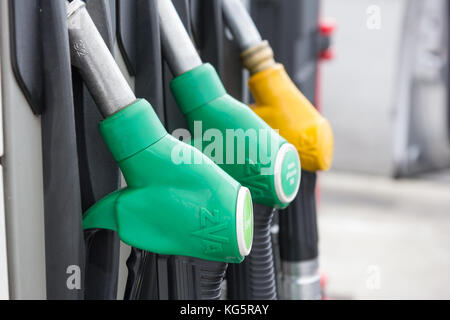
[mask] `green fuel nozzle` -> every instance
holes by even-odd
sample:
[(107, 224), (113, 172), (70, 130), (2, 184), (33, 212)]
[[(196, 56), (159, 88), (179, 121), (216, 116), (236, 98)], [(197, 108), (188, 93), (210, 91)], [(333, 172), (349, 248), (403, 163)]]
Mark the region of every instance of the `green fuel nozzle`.
[[(158, 0), (158, 9), (160, 18), (161, 34), (164, 57), (176, 78), (171, 82), (171, 88), (177, 103), (187, 120), (190, 130), (194, 135), (194, 145), (210, 157), (223, 169), (243, 185), (250, 189), (254, 202), (270, 207), (282, 208), (287, 207), (297, 194), (300, 185), (301, 171), (300, 160), (296, 149), (261, 119), (246, 105), (228, 95), (215, 69), (209, 64), (203, 64), (176, 11), (171, 0)], [(214, 144), (201, 143), (205, 135), (215, 136)], [(200, 124), (202, 129), (199, 137), (195, 135)]]
[[(179, 141), (167, 133), (150, 104), (144, 100), (137, 100), (98, 32), (82, 1), (76, 0), (67, 5), (68, 26), (73, 65), (78, 68), (98, 106), (106, 118), (100, 125), (100, 131), (109, 149), (120, 167), (128, 186), (106, 197), (85, 213), (83, 220), (83, 229), (107, 229), (117, 231), (122, 241), (136, 248), (166, 255), (180, 255), (215, 261), (239, 263), (250, 253), (253, 237), (253, 212), (250, 191), (237, 182), (215, 164), (196, 149)], [(190, 156), (191, 162), (178, 164), (174, 161), (174, 150)]]
[[(247, 106), (228, 95), (223, 86), (215, 69), (209, 64), (204, 64), (174, 79), (170, 85), (175, 98), (187, 121), (192, 132), (197, 131), (200, 124), (206, 135), (216, 133), (216, 139), (223, 138), (223, 151), (220, 155), (218, 149), (214, 155), (206, 150), (217, 143), (217, 139), (213, 144), (203, 143), (202, 150), (209, 156), (222, 168), (243, 185), (250, 189), (254, 202), (271, 207), (284, 208), (294, 199), (299, 189), (301, 169), (299, 158), (296, 149), (273, 130)], [(193, 145), (198, 145), (197, 140)]]

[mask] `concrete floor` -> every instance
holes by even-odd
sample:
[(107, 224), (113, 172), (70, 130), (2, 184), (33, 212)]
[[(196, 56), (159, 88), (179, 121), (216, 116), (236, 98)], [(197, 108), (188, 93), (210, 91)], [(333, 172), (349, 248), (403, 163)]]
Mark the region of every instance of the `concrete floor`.
[(395, 181), (388, 178), (365, 175), (354, 175), (334, 172), (323, 174), (321, 178), (322, 196), (319, 219), (321, 258), (321, 266), (328, 278), (327, 293), (331, 299), (450, 299), (450, 185), (449, 172), (435, 176), (431, 176), (418, 180), (405, 180)]

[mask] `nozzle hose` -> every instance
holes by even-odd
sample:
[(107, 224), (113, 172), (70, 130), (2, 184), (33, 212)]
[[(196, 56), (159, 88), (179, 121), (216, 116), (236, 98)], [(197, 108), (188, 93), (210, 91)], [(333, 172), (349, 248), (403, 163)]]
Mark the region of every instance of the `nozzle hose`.
[(280, 230), (279, 237), (280, 255), (282, 267), (281, 298), (286, 300), (321, 299), (321, 292), (318, 257), (319, 256), (318, 245), (317, 212), (316, 214), (316, 199), (315, 195), (317, 174), (313, 172), (303, 171), (300, 192), (288, 208), (284, 210), (280, 213)]
[(220, 300), (222, 295), (221, 287), (226, 271), (228, 264), (220, 262), (210, 261), (200, 259), (178, 256), (174, 256), (170, 258), (169, 267), (173, 272), (169, 287), (172, 288), (170, 295), (170, 299), (175, 300)]
[(253, 248), (249, 256), (240, 264), (230, 264), (228, 268), (227, 277), (227, 295), (229, 300), (277, 300), (277, 291), (275, 273), (274, 257), (272, 247), (271, 226), (275, 210), (271, 208), (258, 204), (254, 204), (254, 239)]
[(159, 300), (158, 283), (158, 278), (157, 255), (137, 248), (132, 248), (131, 253), (126, 263), (128, 271), (128, 275), (127, 280), (124, 297), (124, 300)]
[(72, 65), (79, 70), (88, 89), (100, 109), (103, 116), (108, 117), (123, 109), (129, 105), (136, 101), (136, 97), (126, 80), (90, 16), (83, 1), (79, 0), (75, 0), (71, 2), (66, 2), (67, 6), (67, 16)]
[(319, 254), (318, 245), (317, 209), (316, 206), (316, 186), (317, 174), (313, 172), (302, 171), (302, 178), (300, 190), (295, 200), (291, 203), (289, 207), (281, 211), (280, 216), (280, 252), (282, 261), (295, 262), (309, 261), (317, 258)]
[(223, 9), (225, 20), (241, 50), (241, 51), (245, 51), (253, 47), (258, 45), (262, 42), (262, 38), (257, 28), (242, 0), (223, 0)]
[(160, 21), (162, 47), (164, 57), (170, 68), (174, 76), (178, 76), (193, 69), (202, 65), (202, 61), (197, 51), (174, 6), (171, 0), (158, 0), (158, 9)]

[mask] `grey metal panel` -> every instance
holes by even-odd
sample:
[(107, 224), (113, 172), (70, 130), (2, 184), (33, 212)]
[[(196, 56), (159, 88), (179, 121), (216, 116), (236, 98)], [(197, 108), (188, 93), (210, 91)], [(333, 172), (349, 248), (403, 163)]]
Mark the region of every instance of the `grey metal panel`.
[(15, 79), (11, 65), (9, 30), (9, 1), (0, 1), (0, 53), (2, 64), (2, 90), (5, 155), (3, 159), (4, 171), (5, 203), (10, 299), (46, 299), (45, 239), (44, 222), (41, 127), (40, 119), (33, 114)]
[[(44, 185), (44, 195), (47, 291), (47, 300), (82, 300), (84, 296), (84, 288), (81, 284), (84, 277), (84, 246), (80, 189), (79, 164), (77, 160), (77, 137), (75, 132), (74, 109), (72, 90), (72, 79), (69, 46), (64, 2), (48, 0), (41, 0), (40, 5), (40, 18), (41, 44), (36, 50), (42, 46), (42, 72), (44, 101), (44, 106), (41, 118), (42, 138), (42, 150)], [(20, 46), (16, 54), (24, 53)], [(21, 17), (14, 16), (15, 21)], [(28, 29), (34, 26), (30, 25)]]

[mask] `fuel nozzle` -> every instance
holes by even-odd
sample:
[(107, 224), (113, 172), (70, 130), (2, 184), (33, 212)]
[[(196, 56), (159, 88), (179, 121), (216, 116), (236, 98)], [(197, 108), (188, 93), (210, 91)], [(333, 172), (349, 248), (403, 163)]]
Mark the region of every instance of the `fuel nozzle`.
[[(101, 133), (114, 158), (118, 163), (129, 187), (109, 195), (86, 212), (83, 219), (83, 228), (88, 229), (105, 229), (117, 231), (122, 241), (136, 248), (165, 255), (180, 255), (215, 261), (239, 263), (250, 253), (253, 237), (253, 211), (250, 191), (237, 182), (196, 149), (179, 141), (168, 134), (149, 103), (144, 100), (136, 98), (99, 33), (81, 0), (76, 0), (67, 4), (67, 14), (72, 62), (79, 71), (99, 108), (106, 118), (100, 125)], [(173, 158), (176, 153), (186, 154), (189, 161), (179, 164)]]
[[(228, 95), (215, 69), (209, 64), (203, 64), (177, 13), (171, 0), (158, 0), (162, 43), (164, 56), (175, 77), (171, 84), (171, 88), (177, 103), (186, 118), (192, 134), (202, 130), (201, 136), (194, 136), (194, 145), (206, 154), (235, 179), (250, 189), (255, 205), (255, 238), (254, 249), (243, 264), (229, 267), (248, 270), (251, 265), (253, 273), (247, 277), (247, 272), (237, 272), (246, 279), (246, 283), (252, 281), (248, 288), (253, 294), (246, 299), (276, 299), (274, 268), (271, 243), (270, 227), (275, 208), (286, 208), (298, 193), (301, 177), (301, 168), (299, 156), (294, 146), (284, 139), (247, 106)], [(203, 133), (213, 135), (216, 143), (214, 147), (203, 142)]]
[[(191, 132), (195, 132), (195, 125), (201, 123), (203, 131), (214, 130), (218, 131), (225, 140), (221, 150), (213, 157), (216, 163), (234, 178), (245, 186), (249, 188), (255, 202), (270, 207), (285, 208), (297, 195), (300, 183), (300, 162), (295, 148), (272, 129), (247, 106), (228, 95), (215, 69), (209, 64), (203, 64), (171, 0), (158, 0), (158, 9), (160, 20), (162, 44), (164, 57), (175, 77), (171, 84), (171, 88), (178, 105), (186, 118)], [(242, 133), (245, 141), (241, 150), (234, 145), (230, 145), (240, 138), (232, 135), (230, 139), (226, 139), (230, 133), (238, 135)], [(243, 161), (239, 161), (239, 153), (244, 154)], [(203, 137), (194, 137), (199, 140)]]
[(312, 172), (330, 169), (332, 163), (334, 148), (333, 132), (329, 123), (300, 91), (289, 77), (283, 65), (276, 63), (274, 59), (274, 53), (268, 42), (263, 40), (247, 10), (241, 0), (223, 0), (223, 9), (225, 20), (242, 52), (241, 56), (244, 67), (249, 70), (252, 76), (249, 82), (249, 87), (256, 100), (253, 110), (274, 129), (279, 129), (282, 136), (296, 147), (299, 153), (303, 169)]

